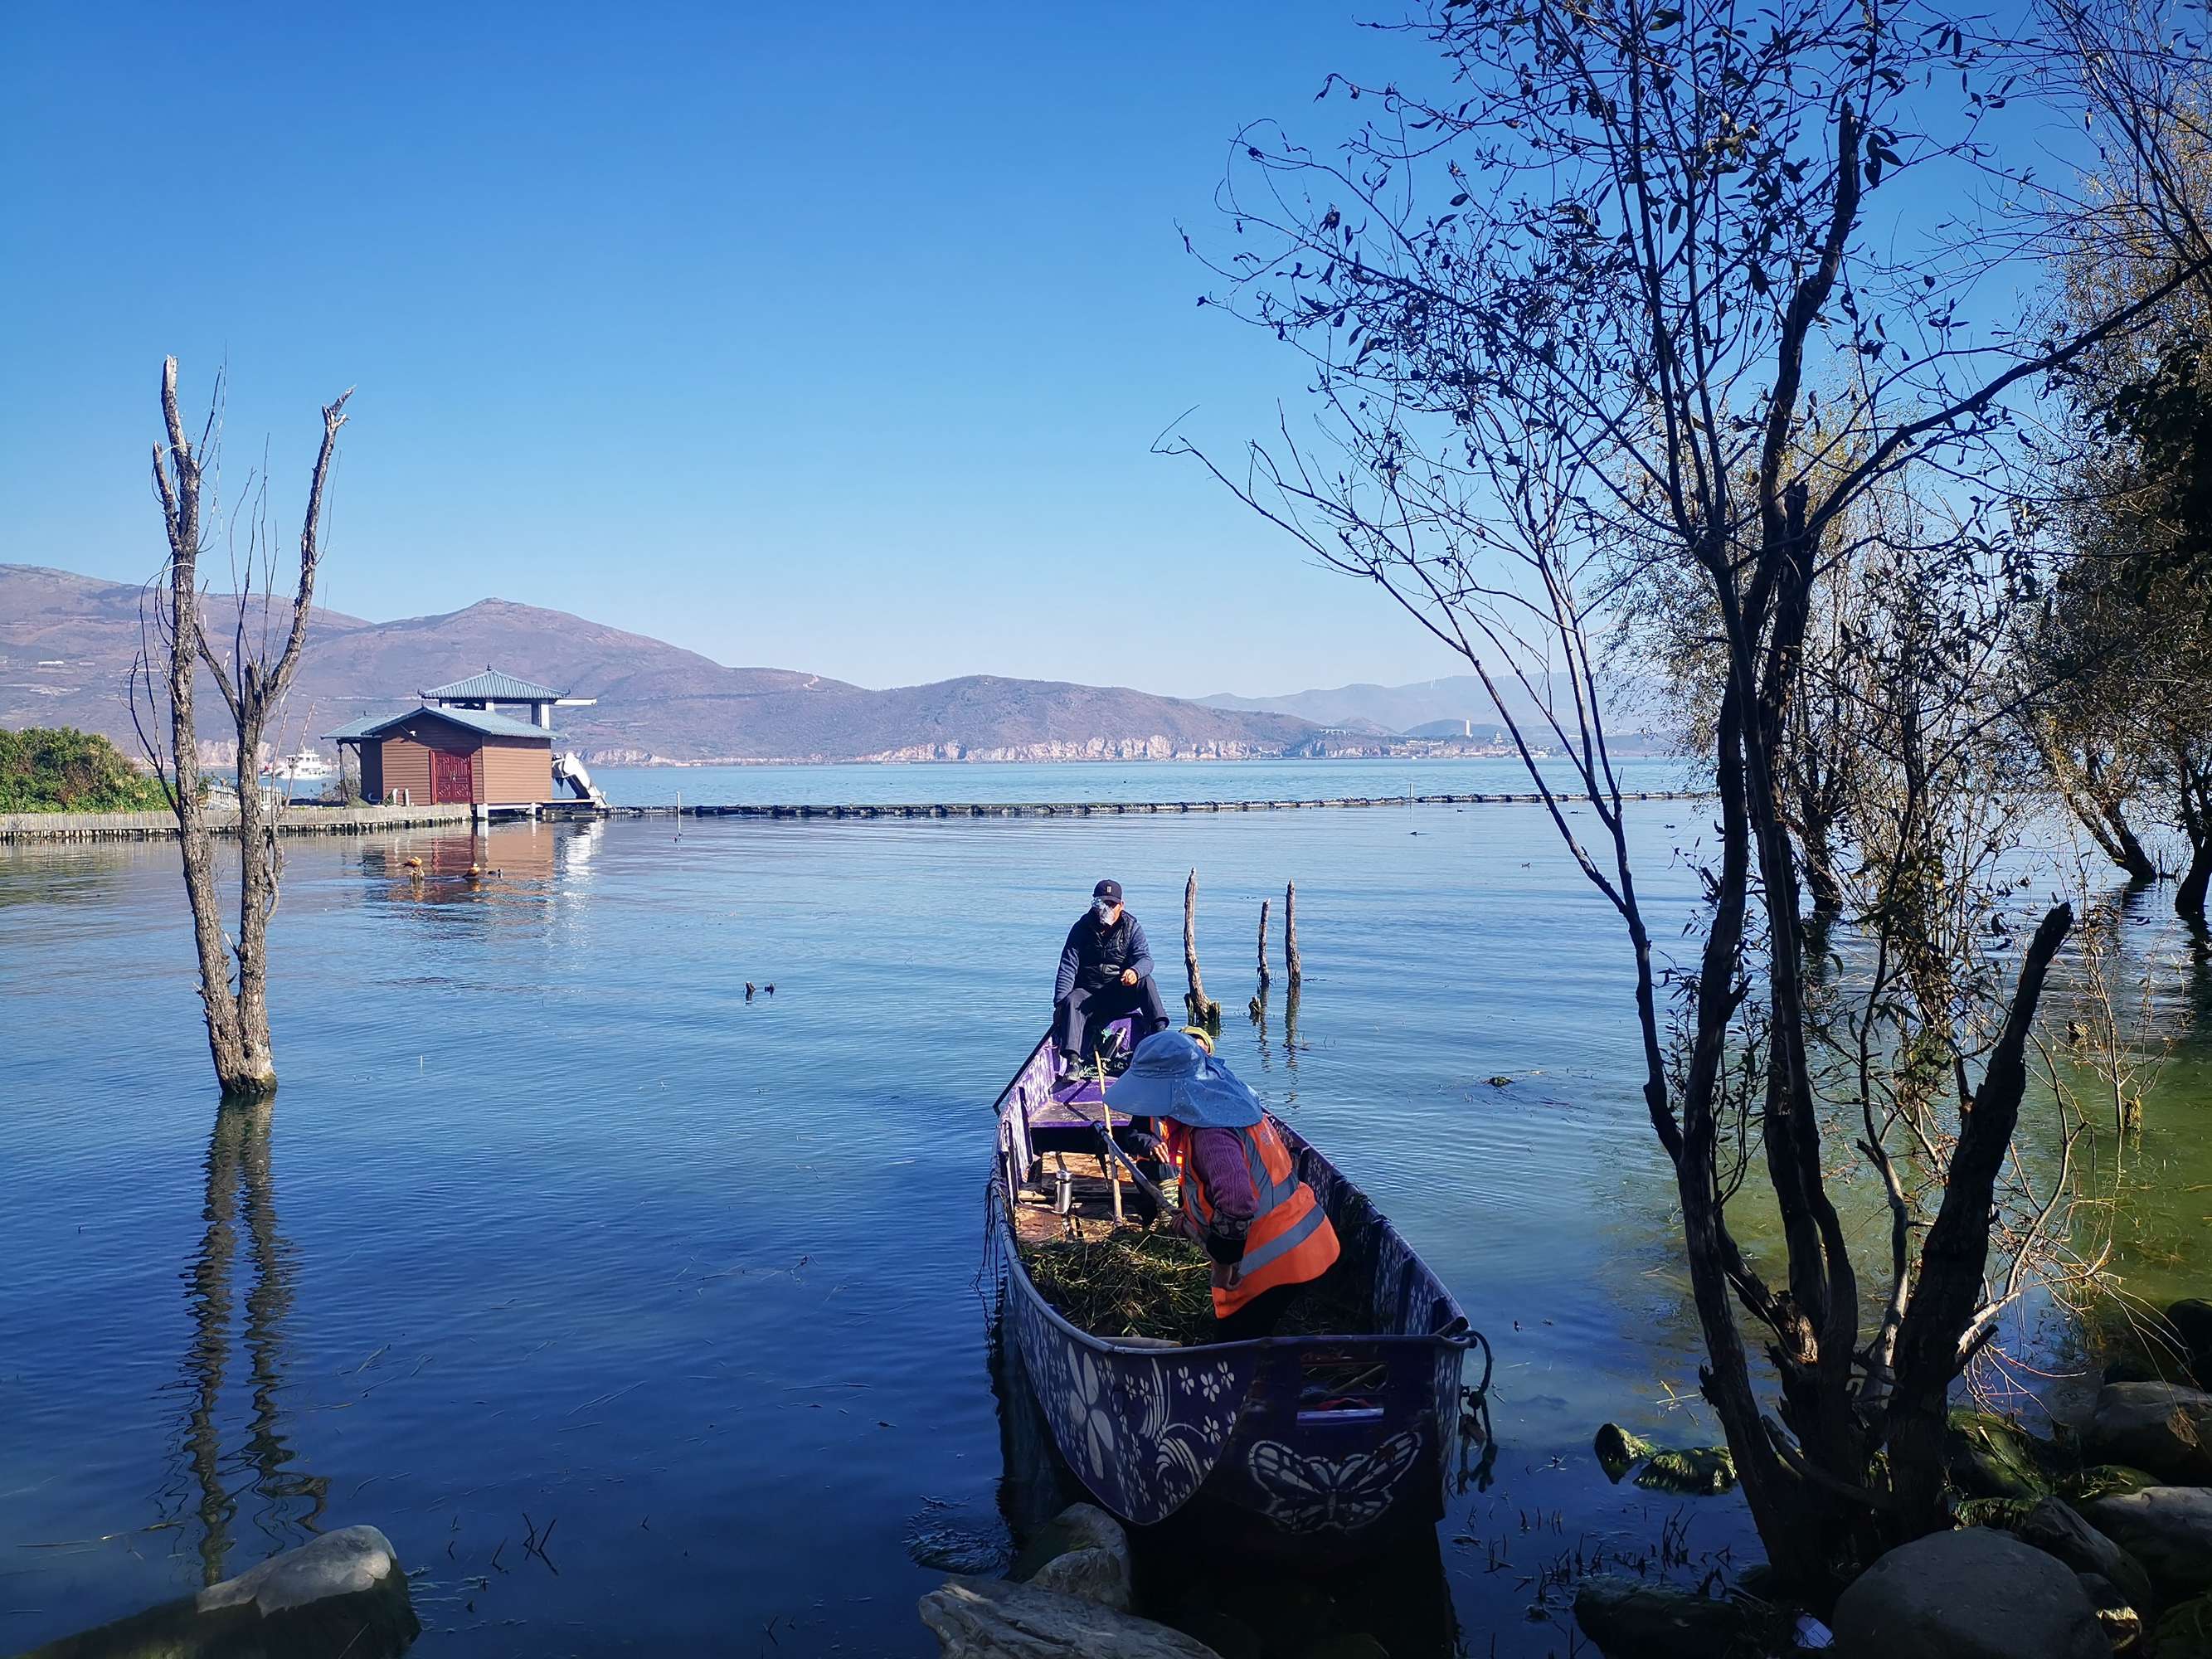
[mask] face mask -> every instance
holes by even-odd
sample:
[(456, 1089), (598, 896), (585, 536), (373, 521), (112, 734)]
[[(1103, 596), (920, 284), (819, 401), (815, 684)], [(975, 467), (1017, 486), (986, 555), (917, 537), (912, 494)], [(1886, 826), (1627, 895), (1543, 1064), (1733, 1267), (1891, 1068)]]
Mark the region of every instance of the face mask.
[(1094, 902), (1093, 908), (1094, 917), (1102, 925), (1107, 924), (1111, 917), (1114, 907), (1108, 901), (1099, 900)]

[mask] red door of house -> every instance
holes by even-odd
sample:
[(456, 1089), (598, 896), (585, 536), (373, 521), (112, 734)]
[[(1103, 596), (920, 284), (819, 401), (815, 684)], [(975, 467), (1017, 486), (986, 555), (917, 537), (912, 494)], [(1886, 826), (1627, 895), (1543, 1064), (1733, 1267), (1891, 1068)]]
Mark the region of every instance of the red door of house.
[(473, 799), (471, 757), (469, 754), (431, 750), (433, 796), (434, 804), (470, 804)]

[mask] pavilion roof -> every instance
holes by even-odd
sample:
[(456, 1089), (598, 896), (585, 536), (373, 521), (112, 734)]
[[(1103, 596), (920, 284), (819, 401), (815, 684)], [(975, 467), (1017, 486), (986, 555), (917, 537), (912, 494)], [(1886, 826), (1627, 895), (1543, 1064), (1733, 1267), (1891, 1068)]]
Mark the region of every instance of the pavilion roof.
[(487, 667), (484, 672), (464, 679), (424, 690), (420, 694), (427, 701), (446, 700), (497, 702), (556, 702), (568, 694)]
[(522, 737), (549, 741), (560, 735), (545, 728), (496, 714), (472, 709), (422, 706), (389, 715), (366, 717), (322, 735), (326, 741), (349, 741), (380, 736), (389, 730), (420, 718), (435, 719), (488, 736)]

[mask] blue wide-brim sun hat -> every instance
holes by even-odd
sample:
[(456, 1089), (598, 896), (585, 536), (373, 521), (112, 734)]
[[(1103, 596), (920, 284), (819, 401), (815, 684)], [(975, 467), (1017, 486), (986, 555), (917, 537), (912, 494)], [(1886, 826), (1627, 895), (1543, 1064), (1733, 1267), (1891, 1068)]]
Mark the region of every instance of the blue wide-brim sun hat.
[(1166, 1117), (1195, 1127), (1231, 1129), (1255, 1126), (1265, 1114), (1259, 1100), (1220, 1060), (1208, 1054), (1196, 1041), (1179, 1030), (1157, 1032), (1139, 1042), (1123, 1076), (1108, 1085), (1104, 1097), (1109, 1107), (1133, 1117)]

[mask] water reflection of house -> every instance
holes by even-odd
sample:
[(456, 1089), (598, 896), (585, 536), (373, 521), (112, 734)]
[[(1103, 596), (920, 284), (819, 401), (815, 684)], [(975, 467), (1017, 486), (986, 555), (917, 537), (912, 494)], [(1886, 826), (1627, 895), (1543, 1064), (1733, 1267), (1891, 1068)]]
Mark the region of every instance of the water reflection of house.
[(560, 838), (553, 825), (526, 822), (495, 823), (475, 834), (417, 834), (386, 842), (371, 843), (364, 851), (365, 867), (396, 879), (420, 878), (431, 882), (465, 881), (473, 869), (481, 879), (508, 883), (550, 880), (557, 873), (556, 849)]
[(422, 706), (397, 714), (364, 718), (325, 735), (326, 739), (357, 749), (362, 796), (372, 804), (471, 805), (484, 811), (531, 808), (559, 801), (552, 771), (552, 708), (592, 705), (596, 698), (579, 697), (487, 668), (483, 674), (422, 691)]

